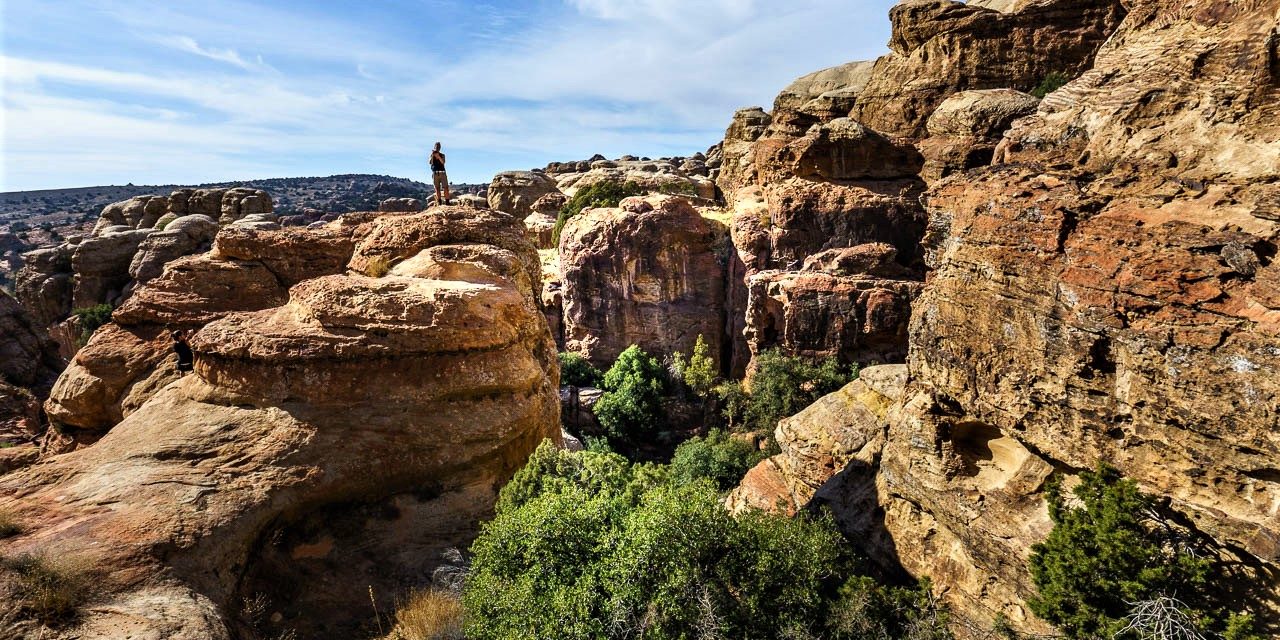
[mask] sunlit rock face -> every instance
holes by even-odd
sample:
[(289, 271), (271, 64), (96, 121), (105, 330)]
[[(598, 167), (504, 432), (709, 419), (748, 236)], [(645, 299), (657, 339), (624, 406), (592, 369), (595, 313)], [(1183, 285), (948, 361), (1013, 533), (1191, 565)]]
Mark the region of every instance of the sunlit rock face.
[[(468, 544), (481, 520), (490, 516), (497, 490), (545, 437), (559, 441), (558, 360), (538, 299), (538, 261), (518, 219), (499, 213), (447, 207), (412, 215), (354, 214), (318, 230), (224, 230), (210, 253), (191, 258), (143, 287), (81, 354), (84, 361), (60, 382), (93, 376), (99, 387), (128, 389), (129, 410), (111, 393), (59, 396), (60, 407), (75, 404), (75, 415), (106, 432), (96, 442), (0, 479), (0, 507), (30, 526), (2, 544), (6, 555), (38, 550), (86, 560), (94, 570), (100, 602), (65, 637), (116, 638), (122, 628), (142, 637), (225, 638), (296, 631), (300, 637), (351, 637), (363, 623), (370, 590), (387, 601), (430, 576), (445, 548)], [(163, 336), (147, 338), (161, 321), (194, 328), (195, 372), (181, 376), (168, 361), (127, 366), (147, 351), (169, 357)], [(247, 599), (265, 603), (265, 617), (244, 613)], [(115, 377), (89, 365), (118, 357)]]

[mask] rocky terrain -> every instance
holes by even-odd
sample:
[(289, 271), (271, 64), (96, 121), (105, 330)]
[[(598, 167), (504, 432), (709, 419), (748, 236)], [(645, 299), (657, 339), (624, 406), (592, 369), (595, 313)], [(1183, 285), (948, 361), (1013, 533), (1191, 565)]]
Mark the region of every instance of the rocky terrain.
[[(250, 189), (185, 190), (109, 204), (83, 236), (26, 255), (15, 301), (0, 297), (0, 327), (17, 338), (0, 355), (0, 397), (15, 399), (1, 419), (0, 508), (28, 526), (0, 554), (42, 550), (86, 560), (102, 587), (101, 601), (62, 637), (257, 638), (373, 635), (351, 612), (423, 582), (448, 546), (467, 543), (493, 508), (496, 492), (542, 440), (595, 423), (600, 390), (559, 386), (558, 350), (604, 369), (632, 344), (658, 356), (692, 352), (699, 335), (710, 346), (711, 372), (749, 386), (766, 351), (859, 367), (858, 379), (776, 424), (773, 456), (758, 452), (723, 502), (738, 512), (830, 510), (843, 534), (889, 579), (927, 578), (959, 638), (979, 638), (1002, 624), (1021, 634), (1056, 634), (1027, 604), (1037, 594), (1028, 558), (1054, 527), (1045, 501), (1051, 476), (1075, 480), (1102, 461), (1132, 480), (1219, 568), (1219, 597), (1274, 632), (1280, 619), (1280, 265), (1280, 49), (1276, 46), (1279, 0), (988, 0), (908, 0), (891, 9), (892, 37), (885, 57), (816, 71), (783, 88), (771, 106), (737, 110), (720, 143), (687, 158), (593, 158), (498, 174), (484, 190), (429, 209), (421, 193), (388, 193), (357, 212), (285, 227), (278, 195)], [(71, 309), (110, 303), (111, 319), (76, 350), (81, 321)], [(194, 373), (176, 370), (171, 330), (193, 331)], [(668, 403), (666, 420), (696, 431), (709, 413), (683, 415)]]
[[(80, 558), (101, 582), (98, 606), (71, 631), (76, 637), (226, 638), (291, 630), (305, 637), (346, 637), (357, 630), (348, 612), (367, 605), (370, 589), (388, 595), (433, 570), (445, 548), (465, 543), (492, 505), (497, 488), (544, 438), (559, 439), (556, 354), (537, 302), (541, 269), (517, 218), (443, 207), (429, 213), (394, 215), (356, 214), (315, 229), (269, 229), (233, 225), (220, 231), (211, 251), (179, 260), (141, 288), (115, 313), (115, 322), (98, 331), (55, 385), (46, 407), (54, 423), (48, 447), (74, 451), (0, 479), (0, 510), (37, 528), (4, 545), (6, 554), (37, 550)], [(174, 369), (165, 326), (192, 328), (196, 372), (184, 376)], [(243, 607), (244, 602), (263, 602), (271, 621), (254, 618)]]
[[(1025, 607), (1033, 590), (1025, 558), (1052, 527), (1044, 507), (1044, 481), (1055, 471), (1072, 475), (1105, 460), (1164, 501), (1187, 528), (1208, 538), (1230, 566), (1243, 596), (1223, 596), (1272, 615), (1277, 607), (1275, 494), (1280, 402), (1275, 377), (1280, 305), (1273, 295), (1280, 159), (1274, 19), (1277, 3), (1194, 3), (1036, 3), (997, 19), (1042, 30), (1059, 23), (1076, 39), (1081, 17), (1097, 16), (1109, 37), (1093, 58), (1070, 63), (1083, 74), (1030, 109), (1022, 60), (1004, 74), (983, 41), (992, 20), (970, 21), (977, 8), (945, 3), (913, 3), (895, 8), (894, 52), (856, 80), (853, 115), (866, 126), (909, 137), (926, 160), (921, 176), (928, 223), (918, 253), (929, 273), (912, 306), (906, 365), (863, 369), (862, 379), (778, 426), (782, 453), (752, 471), (730, 501), (743, 506), (828, 504), (872, 558), (931, 578), (936, 590), (961, 616), (988, 624), (999, 615), (1024, 632), (1052, 631)], [(983, 60), (982, 89), (928, 98), (936, 111), (901, 109), (901, 95), (886, 103), (869, 88), (896, 78), (916, 54), (950, 42), (960, 59)], [(924, 86), (966, 88), (949, 69)], [(741, 113), (728, 134), (741, 136), (758, 112)], [(996, 166), (984, 167), (993, 142), (1005, 148)], [(922, 12), (931, 15), (927, 33), (907, 19)], [(755, 170), (771, 186), (757, 141)], [(936, 25), (954, 14), (953, 29)]]
[[(168, 194), (179, 189), (229, 189), (237, 187), (264, 190), (273, 196), (276, 213), (285, 218), (285, 224), (317, 221), (329, 213), (329, 219), (346, 212), (375, 210), (382, 201), (389, 198), (425, 198), (434, 191), (431, 186), (417, 181), (389, 176), (358, 174), (345, 174), (323, 177), (281, 178), (195, 185), (106, 186), (0, 193), (0, 288), (11, 288), (16, 273), (21, 267), (21, 254), (26, 251), (55, 246), (71, 236), (85, 234), (92, 229), (102, 209), (110, 204), (149, 194)], [(452, 185), (454, 194), (481, 193), (485, 185)]]

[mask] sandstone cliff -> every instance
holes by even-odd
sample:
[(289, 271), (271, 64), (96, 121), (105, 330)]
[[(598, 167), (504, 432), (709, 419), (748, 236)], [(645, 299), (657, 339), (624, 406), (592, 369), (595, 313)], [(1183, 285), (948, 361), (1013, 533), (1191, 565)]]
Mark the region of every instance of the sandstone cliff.
[[(1025, 632), (1049, 631), (1024, 605), (1033, 590), (1025, 559), (1051, 527), (1044, 504), (1044, 482), (1053, 471), (1070, 475), (1105, 460), (1164, 501), (1186, 527), (1209, 538), (1231, 570), (1223, 598), (1273, 619), (1280, 601), (1277, 507), (1280, 399), (1275, 372), (1280, 366), (1280, 301), (1274, 294), (1280, 273), (1272, 261), (1280, 235), (1280, 205), (1275, 188), (1280, 172), (1280, 76), (1275, 39), (1276, 1), (1229, 3), (1194, 0), (1185, 3), (1127, 2), (1127, 16), (1084, 73), (1005, 131), (1008, 162), (935, 180), (925, 196), (929, 223), (922, 245), (930, 276), (912, 308), (906, 369), (867, 369), (862, 380), (778, 426), (782, 454), (753, 471), (734, 495), (735, 504), (804, 506), (814, 500), (832, 505), (844, 526), (878, 560), (932, 578), (936, 590), (963, 618), (988, 625), (999, 613)], [(929, 133), (954, 135), (935, 111)], [(925, 4), (895, 9), (896, 23)], [(885, 127), (879, 110), (863, 110), (862, 116)], [(983, 128), (965, 123), (958, 138)]]
[[(74, 559), (88, 568), (95, 584), (92, 604), (77, 624), (55, 637), (231, 638), (252, 635), (347, 638), (362, 632), (371, 589), (386, 602), (428, 577), (446, 546), (465, 545), (491, 509), (497, 490), (544, 437), (559, 440), (558, 360), (536, 298), (541, 273), (518, 218), (457, 207), (410, 215), (353, 214), (320, 229), (223, 228), (209, 253), (180, 259), (136, 292), (77, 357), (77, 362), (60, 380), (48, 407), (62, 429), (74, 424), (100, 440), (0, 479), (0, 508), (20, 522), (22, 534), (0, 542), (5, 556), (33, 552)], [(195, 373), (180, 375), (173, 367), (163, 325), (194, 328)]]

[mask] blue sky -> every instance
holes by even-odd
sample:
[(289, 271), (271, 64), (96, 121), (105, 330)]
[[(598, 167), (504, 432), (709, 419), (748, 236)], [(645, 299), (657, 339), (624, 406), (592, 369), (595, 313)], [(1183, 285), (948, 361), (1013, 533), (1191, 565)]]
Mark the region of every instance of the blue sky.
[(432, 141), (443, 141), (454, 182), (487, 182), (496, 171), (603, 155), (688, 155), (717, 142), (736, 107), (770, 104), (776, 92), (798, 75), (852, 60), (873, 58), (887, 50), (889, 0), (541, 0), (479, 3), (440, 0), (282, 1), (3, 0), (0, 49), (3, 144), (0, 191), (113, 184), (183, 184), (242, 179), (358, 173), (388, 174), (425, 180), (424, 156)]

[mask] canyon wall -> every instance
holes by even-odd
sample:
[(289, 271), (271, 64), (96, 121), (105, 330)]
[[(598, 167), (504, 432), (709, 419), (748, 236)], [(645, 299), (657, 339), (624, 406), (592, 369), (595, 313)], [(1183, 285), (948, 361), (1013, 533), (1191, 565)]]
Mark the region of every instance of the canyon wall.
[[(1280, 471), (1280, 386), (1274, 373), (1280, 369), (1280, 268), (1273, 262), (1280, 237), (1280, 62), (1275, 31), (1280, 5), (1274, 1), (1125, 2), (1124, 20), (1074, 79), (1030, 110), (1011, 92), (1001, 108), (973, 108), (992, 97), (971, 92), (953, 94), (969, 122), (959, 122), (947, 96), (898, 95), (873, 109), (871, 89), (862, 89), (852, 116), (885, 135), (927, 135), (915, 144), (927, 158), (923, 202), (928, 221), (920, 247), (928, 279), (912, 303), (906, 365), (866, 368), (861, 380), (778, 425), (781, 454), (755, 468), (729, 499), (734, 506), (831, 506), (842, 526), (885, 568), (927, 577), (963, 622), (988, 627), (1000, 615), (1022, 632), (1052, 632), (1025, 607), (1035, 590), (1026, 567), (1031, 545), (1044, 539), (1051, 527), (1044, 501), (1044, 483), (1053, 472), (1072, 475), (1106, 461), (1137, 482), (1195, 535), (1204, 535), (1229, 571), (1216, 577), (1224, 599), (1273, 621), (1280, 601)], [(973, 12), (949, 3), (912, 3), (895, 7), (895, 55), (920, 44), (901, 22), (916, 11)], [(982, 86), (957, 82), (955, 88), (1027, 90), (1026, 73), (1011, 73), (1003, 85), (982, 71)], [(866, 87), (887, 86), (901, 60), (874, 68)], [(1032, 23), (1015, 14), (1001, 19), (1016, 43)], [(1041, 2), (1027, 5), (1044, 16), (1075, 5)], [(975, 146), (994, 156), (996, 166), (964, 158)], [(987, 63), (981, 41), (958, 55)], [(974, 113), (998, 115), (995, 135)]]

